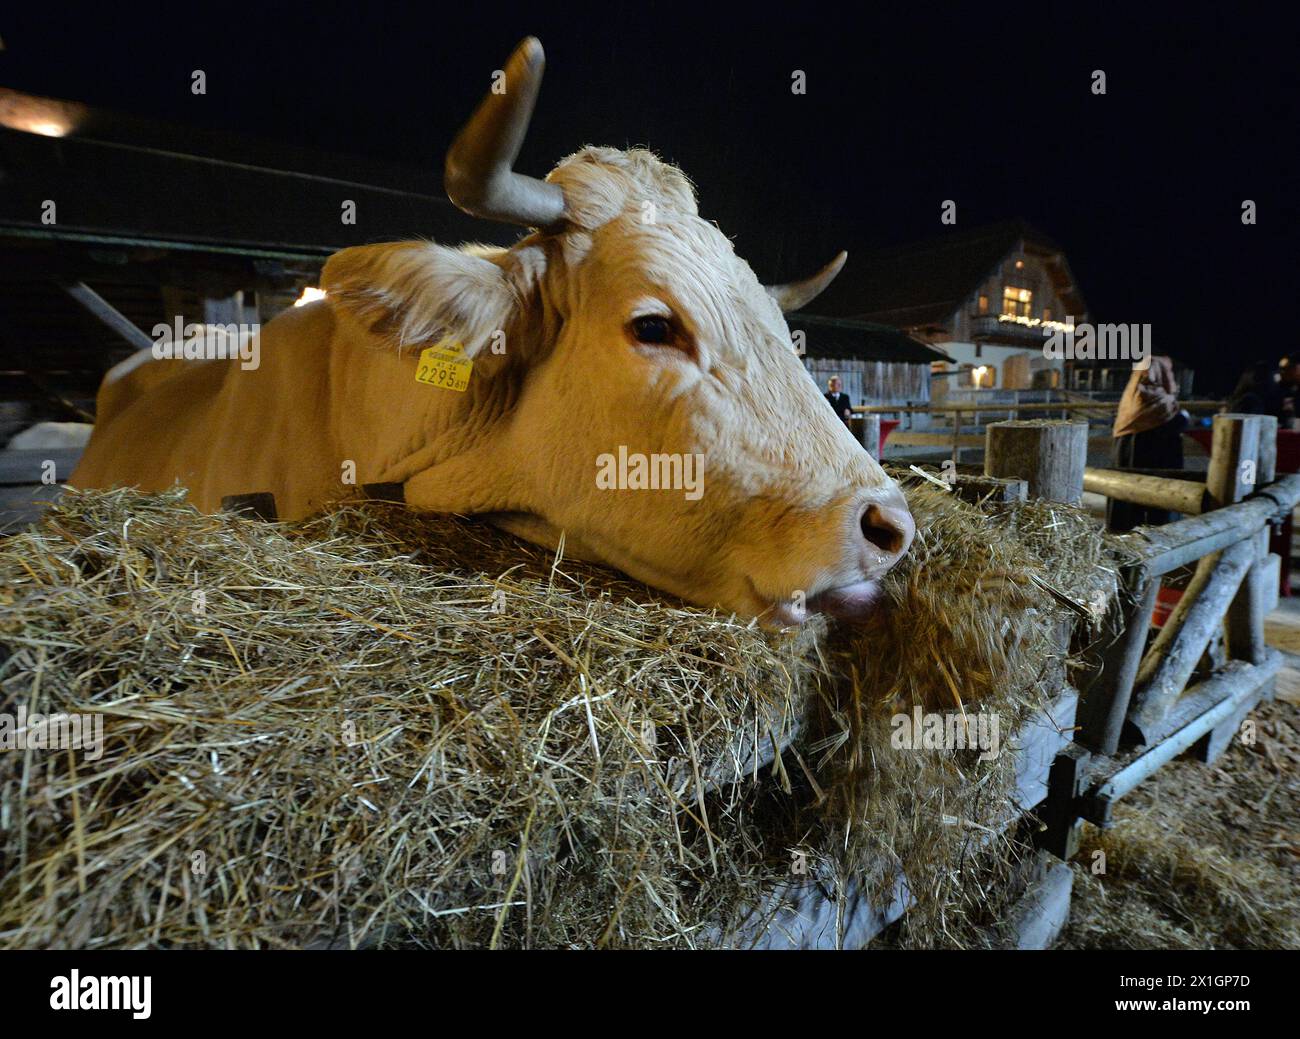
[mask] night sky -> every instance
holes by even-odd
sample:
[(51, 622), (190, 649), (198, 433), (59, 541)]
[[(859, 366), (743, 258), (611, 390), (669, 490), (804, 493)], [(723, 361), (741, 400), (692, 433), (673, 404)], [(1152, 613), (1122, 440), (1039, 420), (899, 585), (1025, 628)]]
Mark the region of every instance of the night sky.
[[(467, 15), (448, 14), (432, 4), (386, 12), (377, 5), (100, 5), (94, 13), (60, 13), (40, 4), (0, 15), (0, 84), (140, 115), (427, 167), (440, 167), (443, 150), (519, 37), (539, 35), (549, 58), (540, 104), (518, 168), (539, 175), (580, 144), (647, 145), (683, 167), (699, 187), (702, 214), (718, 221), (765, 281), (807, 275), (839, 249), (869, 248), (940, 235), (941, 201), (956, 200), (959, 229), (1014, 217), (1028, 219), (1063, 245), (1096, 321), (1151, 322), (1155, 348), (1198, 368), (1197, 393), (1226, 392), (1245, 363), (1295, 350), (1297, 189), (1297, 24), (1266, 8), (1173, 6), (1149, 13), (1093, 13), (1058, 21), (1037, 5), (983, 5), (959, 14), (909, 5), (764, 5), (700, 17), (705, 6), (616, 5), (517, 5), (463, 3)], [(209, 76), (206, 97), (190, 94), (190, 72), (199, 67)], [(1258, 225), (1241, 224), (1242, 200), (1258, 203)], [(1106, 96), (1090, 93), (1094, 68), (1107, 75)], [(794, 69), (807, 73), (807, 94), (790, 91)]]

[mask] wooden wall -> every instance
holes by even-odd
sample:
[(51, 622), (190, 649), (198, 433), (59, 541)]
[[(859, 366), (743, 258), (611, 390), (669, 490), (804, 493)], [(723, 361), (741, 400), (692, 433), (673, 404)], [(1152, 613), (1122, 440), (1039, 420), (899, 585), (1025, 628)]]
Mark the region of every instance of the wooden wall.
[(844, 392), (849, 395), (853, 405), (923, 403), (930, 401), (930, 370), (928, 364), (920, 363), (873, 361), (805, 357), (803, 362), (822, 393), (826, 392), (827, 382), (831, 376), (838, 375), (842, 380)]

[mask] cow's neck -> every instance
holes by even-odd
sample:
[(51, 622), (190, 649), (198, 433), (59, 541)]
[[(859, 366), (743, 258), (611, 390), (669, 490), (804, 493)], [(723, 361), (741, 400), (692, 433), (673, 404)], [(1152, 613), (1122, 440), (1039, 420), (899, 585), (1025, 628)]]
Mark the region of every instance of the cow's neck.
[(505, 360), (488, 354), (475, 359), (468, 390), (460, 392), (428, 386), (414, 379), (418, 352), (400, 355), (355, 326), (343, 323), (331, 350), (329, 399), (335, 444), (342, 457), (357, 461), (357, 483), (403, 482), (420, 475), (423, 501), (413, 503), (436, 511), (477, 512), (503, 507), (496, 497), (502, 481), (484, 468), (492, 465), (490, 441), (513, 404), (512, 380), (496, 377)]

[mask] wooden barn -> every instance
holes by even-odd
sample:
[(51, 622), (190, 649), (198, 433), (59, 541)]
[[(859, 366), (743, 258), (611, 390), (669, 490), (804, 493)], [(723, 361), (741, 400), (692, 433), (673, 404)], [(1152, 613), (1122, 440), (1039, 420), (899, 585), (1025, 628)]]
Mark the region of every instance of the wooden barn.
[(878, 323), (797, 313), (789, 316), (788, 321), (798, 349), (803, 353), (805, 366), (824, 393), (830, 377), (838, 376), (853, 404), (921, 404), (930, 400), (932, 365), (949, 363), (950, 359), (944, 352), (897, 328)]

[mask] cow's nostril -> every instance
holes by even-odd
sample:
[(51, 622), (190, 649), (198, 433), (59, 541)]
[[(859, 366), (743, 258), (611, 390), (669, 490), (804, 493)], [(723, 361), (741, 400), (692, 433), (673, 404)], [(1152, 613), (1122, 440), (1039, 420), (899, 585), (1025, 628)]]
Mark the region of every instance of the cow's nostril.
[(866, 509), (861, 520), (861, 529), (866, 540), (888, 555), (897, 556), (906, 550), (915, 529), (909, 513), (903, 510), (880, 506), (873, 504)]

